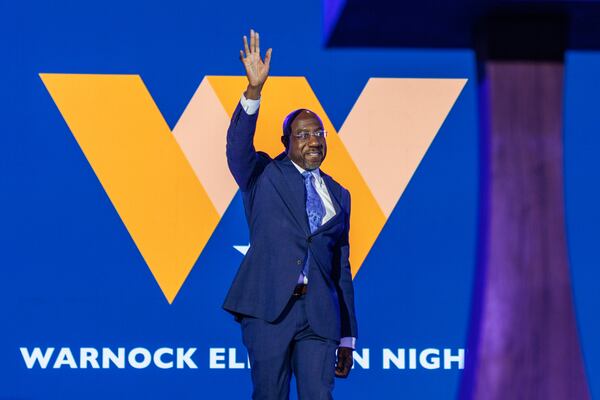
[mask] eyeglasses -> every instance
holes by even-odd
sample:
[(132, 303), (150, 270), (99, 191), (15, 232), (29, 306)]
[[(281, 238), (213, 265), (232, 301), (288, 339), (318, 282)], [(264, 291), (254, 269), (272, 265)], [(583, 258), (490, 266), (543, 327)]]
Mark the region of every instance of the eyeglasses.
[(313, 136), (317, 138), (324, 138), (327, 136), (327, 132), (324, 130), (318, 130), (313, 132), (305, 131), (298, 132), (292, 135), (298, 139), (301, 140), (306, 140), (311, 136)]

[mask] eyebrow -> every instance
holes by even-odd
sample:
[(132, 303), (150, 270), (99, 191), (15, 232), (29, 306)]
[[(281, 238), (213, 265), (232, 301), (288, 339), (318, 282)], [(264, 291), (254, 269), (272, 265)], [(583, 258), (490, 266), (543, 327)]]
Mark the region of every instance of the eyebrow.
[[(307, 127), (305, 128), (298, 128), (297, 127), (296, 132), (308, 131), (312, 130), (311, 129)], [(314, 130), (324, 130), (324, 126), (320, 124), (318, 124), (316, 129)]]
[(294, 133), (313, 132), (324, 131), (325, 129), (321, 127), (322, 128), (318, 128), (313, 131), (309, 129), (303, 129), (295, 131)]

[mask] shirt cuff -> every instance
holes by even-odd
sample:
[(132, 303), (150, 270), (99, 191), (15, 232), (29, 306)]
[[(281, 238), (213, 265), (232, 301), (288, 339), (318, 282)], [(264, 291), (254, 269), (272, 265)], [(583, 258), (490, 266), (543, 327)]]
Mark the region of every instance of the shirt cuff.
[(255, 114), (257, 111), (259, 107), (260, 103), (260, 99), (247, 99), (244, 94), (242, 94), (240, 102), (242, 107), (246, 113), (246, 114), (251, 115)]
[(356, 338), (354, 337), (342, 337), (340, 341), (340, 343), (339, 347), (349, 347), (353, 349), (355, 349)]

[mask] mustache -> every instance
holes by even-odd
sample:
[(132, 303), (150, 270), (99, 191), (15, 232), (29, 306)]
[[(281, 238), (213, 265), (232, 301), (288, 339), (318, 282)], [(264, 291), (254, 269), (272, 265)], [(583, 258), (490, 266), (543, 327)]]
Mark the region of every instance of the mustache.
[(317, 151), (321, 153), (325, 152), (324, 151), (323, 145), (318, 147), (312, 147), (304, 151), (304, 153), (308, 153)]

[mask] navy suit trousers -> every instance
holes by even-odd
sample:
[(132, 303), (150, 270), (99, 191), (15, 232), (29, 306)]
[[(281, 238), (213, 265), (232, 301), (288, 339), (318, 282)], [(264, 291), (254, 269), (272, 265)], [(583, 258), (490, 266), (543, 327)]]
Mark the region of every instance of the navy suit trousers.
[(334, 383), (334, 372), (338, 342), (330, 339), (318, 336), (311, 328), (307, 318), (305, 296), (292, 298), (279, 318), (272, 323), (267, 322), (259, 318), (245, 317), (241, 320), (243, 342), (248, 351), (251, 367), (251, 373), (254, 389), (251, 398), (255, 400), (287, 400), (289, 396), (291, 375), (295, 376), (298, 396), (300, 400), (331, 400)]

